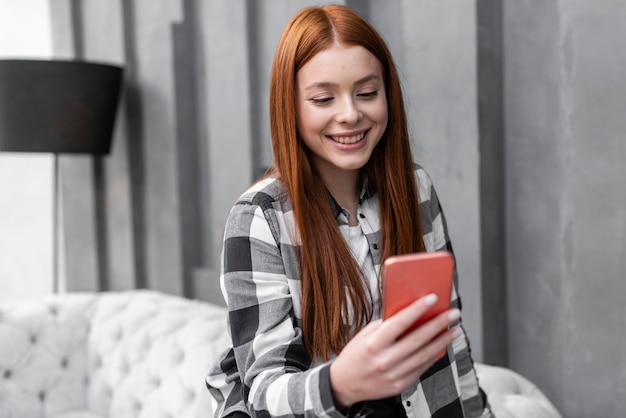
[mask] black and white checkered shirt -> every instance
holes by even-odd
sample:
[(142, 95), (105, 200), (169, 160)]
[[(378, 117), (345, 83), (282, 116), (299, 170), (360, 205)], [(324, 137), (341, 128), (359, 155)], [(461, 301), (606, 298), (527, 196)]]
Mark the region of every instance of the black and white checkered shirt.
[[(301, 291), (296, 247), (298, 243), (291, 202), (282, 181), (272, 177), (255, 184), (242, 195), (231, 210), (225, 229), (222, 263), (221, 286), (229, 309), (229, 327), (233, 344), (222, 356), (205, 381), (216, 403), (215, 417), (223, 417), (238, 411), (257, 417), (344, 417), (334, 406), (329, 377), (330, 362), (311, 361), (304, 346), (301, 326)], [(462, 334), (448, 347), (446, 356), (440, 359), (407, 390), (401, 396), (407, 417), (491, 417), (486, 398), (478, 383), (466, 336)], [(415, 175), (418, 184), (424, 241), (427, 251), (446, 249), (452, 251), (444, 217), (430, 177), (421, 167), (416, 167)], [(377, 197), (364, 194), (356, 215), (367, 239), (376, 274), (381, 266), (378, 203)], [(333, 202), (339, 228), (348, 228), (348, 213)], [(458, 281), (455, 272), (452, 306), (461, 308), (457, 295)]]

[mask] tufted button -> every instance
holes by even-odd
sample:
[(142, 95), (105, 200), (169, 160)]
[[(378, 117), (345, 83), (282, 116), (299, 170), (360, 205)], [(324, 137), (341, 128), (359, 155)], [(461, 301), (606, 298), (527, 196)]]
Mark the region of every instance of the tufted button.
[(114, 340), (118, 341), (122, 339), (123, 334), (121, 328), (117, 328), (114, 332), (113, 335), (113, 340)]
[(126, 360), (122, 360), (122, 362), (120, 366), (120, 371), (124, 374), (128, 374), (130, 370), (130, 368), (129, 364)]
[(65, 369), (68, 367), (68, 359), (65, 357), (61, 359), (61, 366), (64, 370)]
[(46, 393), (44, 391), (40, 391), (42, 392), (39, 392), (38, 397), (41, 402), (44, 402), (46, 398)]
[(37, 342), (37, 335), (35, 334), (31, 334), (30, 337), (30, 341), (32, 344), (36, 344)]
[(8, 379), (11, 378), (12, 375), (12, 371), (10, 370), (5, 370), (3, 374), (4, 379)]
[(52, 316), (56, 316), (58, 313), (58, 307), (53, 305), (52, 304), (49, 308), (49, 311)]
[(171, 355), (172, 361), (173, 364), (177, 365), (182, 363), (184, 359), (184, 353), (179, 347), (175, 348)]

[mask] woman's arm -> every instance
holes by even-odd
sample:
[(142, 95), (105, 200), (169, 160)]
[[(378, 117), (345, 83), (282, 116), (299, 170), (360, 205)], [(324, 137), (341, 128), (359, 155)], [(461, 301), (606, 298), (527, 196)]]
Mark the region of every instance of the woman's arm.
[(292, 261), (284, 258), (290, 255), (281, 253), (281, 246), (291, 245), (283, 241), (286, 235), (279, 228), (281, 213), (277, 213), (272, 206), (253, 199), (252, 201), (241, 201), (232, 208), (225, 230), (221, 280), (229, 311), (229, 323), (235, 359), (241, 382), (241, 395), (251, 416), (283, 416), (338, 417), (342, 416), (334, 407), (328, 374), (329, 363), (311, 369), (311, 362), (303, 345), (302, 334), (296, 320), (289, 281), (299, 279), (287, 276), (285, 264)]

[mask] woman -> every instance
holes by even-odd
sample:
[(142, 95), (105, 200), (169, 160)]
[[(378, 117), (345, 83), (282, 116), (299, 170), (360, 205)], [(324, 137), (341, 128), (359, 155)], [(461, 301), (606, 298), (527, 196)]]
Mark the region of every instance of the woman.
[(459, 303), (454, 290), (450, 309), (400, 339), (405, 330), (434, 304), (434, 294), (421, 299), (382, 323), (380, 316), (380, 265), (390, 255), (450, 248), (445, 222), (432, 183), (422, 168), (413, 165), (401, 89), (394, 63), (383, 40), (367, 22), (349, 8), (337, 5), (302, 9), (287, 25), (276, 48), (270, 87), (270, 113), (274, 166), (262, 179), (243, 194), (232, 209), (225, 229), (221, 281), (229, 312), (229, 324), (233, 344), (207, 378), (207, 384), (218, 405), (215, 416), (308, 416), (312, 417), (373, 416), (447, 417), (490, 416), (484, 394), (479, 388), (464, 331), (459, 324)]

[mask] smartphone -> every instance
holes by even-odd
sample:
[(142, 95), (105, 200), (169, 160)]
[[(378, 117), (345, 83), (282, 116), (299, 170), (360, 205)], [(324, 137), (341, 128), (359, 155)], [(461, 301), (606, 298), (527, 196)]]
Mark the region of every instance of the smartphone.
[(422, 252), (389, 257), (383, 264), (383, 319), (387, 319), (420, 298), (428, 294), (433, 293), (437, 295), (437, 303), (405, 331), (404, 335), (446, 310), (450, 308), (454, 263), (453, 255), (447, 251), (438, 251), (436, 252)]

